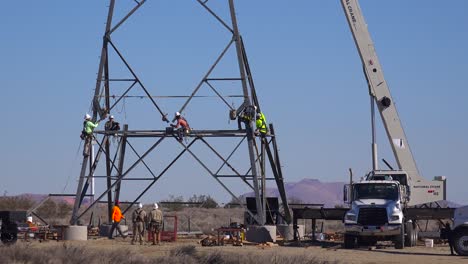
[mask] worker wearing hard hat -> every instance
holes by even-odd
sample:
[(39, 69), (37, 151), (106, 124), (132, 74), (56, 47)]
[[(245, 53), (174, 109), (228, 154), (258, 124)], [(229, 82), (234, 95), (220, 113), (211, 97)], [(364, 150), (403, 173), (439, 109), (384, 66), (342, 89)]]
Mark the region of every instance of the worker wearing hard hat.
[(112, 115), (110, 115), (108, 120), (105, 124), (105, 130), (108, 131), (116, 131), (120, 130), (120, 124), (114, 120), (114, 116)]
[(147, 216), (146, 212), (142, 209), (143, 207), (142, 203), (138, 203), (138, 208), (134, 211), (132, 215), (133, 231), (133, 238), (131, 242), (133, 246), (137, 240), (138, 237), (141, 246), (143, 244), (144, 226), (144, 222), (146, 222)]
[(162, 228), (163, 222), (163, 214), (161, 210), (159, 210), (158, 204), (154, 202), (153, 209), (149, 214), (149, 231), (151, 234), (153, 245), (159, 245), (160, 241), (160, 233)]
[(257, 108), (256, 106), (252, 105), (245, 107), (238, 117), (238, 128), (242, 130), (241, 123), (244, 123), (246, 128), (248, 127), (247, 124), (251, 122), (250, 121), (254, 119)]
[(113, 233), (116, 228), (118, 232), (124, 239), (127, 237), (127, 236), (123, 234), (123, 233), (119, 224), (122, 219), (125, 219), (125, 216), (121, 213), (120, 206), (119, 208), (120, 203), (117, 199), (115, 202), (115, 206), (113, 207), (112, 214), (112, 226), (108, 236), (109, 239), (113, 239)]
[(94, 130), (98, 125), (99, 124), (98, 122), (94, 122), (91, 120), (91, 116), (88, 114), (86, 114), (84, 118), (85, 119), (83, 123), (83, 128), (81, 136), (80, 136), (83, 140), (87, 138), (91, 138)]
[(25, 241), (29, 241), (30, 236), (31, 237), (34, 237), (34, 235), (38, 230), (38, 226), (37, 224), (33, 222), (33, 217), (31, 216), (27, 216), (26, 223), (28, 226), (27, 232), (25, 232), (25, 238), (24, 236)]
[(263, 137), (268, 133), (268, 129), (266, 119), (263, 113), (262, 112), (258, 112), (256, 115), (256, 131), (255, 131), (257, 135), (259, 134)]
[(184, 117), (180, 116), (182, 115), (178, 112), (175, 113), (176, 124), (171, 124), (171, 128), (172, 127), (177, 129), (177, 137), (178, 141), (182, 141), (184, 136), (190, 132), (190, 127), (186, 119)]

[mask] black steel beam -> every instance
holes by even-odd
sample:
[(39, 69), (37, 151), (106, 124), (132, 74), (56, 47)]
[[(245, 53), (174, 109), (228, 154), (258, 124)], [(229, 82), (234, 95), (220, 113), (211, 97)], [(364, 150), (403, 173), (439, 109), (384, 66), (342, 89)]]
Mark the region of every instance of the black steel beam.
[(404, 212), (404, 214), (407, 219), (416, 220), (432, 220), (447, 219), (451, 219), (455, 216), (454, 215), (455, 208), (406, 208)]
[(345, 213), (350, 209), (346, 208), (294, 208), (292, 209), (293, 213), (293, 218), (296, 219), (314, 219), (335, 220), (343, 220), (344, 218)]

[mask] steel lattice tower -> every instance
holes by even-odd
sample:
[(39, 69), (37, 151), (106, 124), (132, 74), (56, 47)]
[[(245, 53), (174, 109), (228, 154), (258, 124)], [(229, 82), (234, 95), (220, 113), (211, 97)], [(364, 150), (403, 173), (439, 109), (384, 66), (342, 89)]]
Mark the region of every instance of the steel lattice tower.
[[(233, 0), (226, 0), (229, 7), (231, 23), (227, 23), (211, 9), (207, 0), (194, 0), (228, 31), (232, 34), (232, 38), (192, 92), (178, 111), (183, 112), (203, 85), (211, 89), (228, 108), (231, 120), (235, 120), (243, 116), (248, 117), (245, 122), (239, 122), (234, 129), (204, 130), (193, 130), (188, 134), (186, 142), (178, 142), (168, 130), (131, 130), (126, 124), (121, 131), (112, 131), (94, 130), (94, 140), (86, 139), (83, 154), (83, 160), (76, 195), (71, 224), (75, 224), (101, 200), (106, 201), (110, 220), (113, 201), (118, 200), (122, 189), (125, 189), (125, 181), (132, 180), (147, 182), (147, 186), (135, 198), (131, 204), (135, 203), (185, 154), (192, 156), (232, 197), (238, 201), (257, 224), (264, 225), (266, 220), (266, 180), (274, 180), (278, 188), (284, 211), (283, 219), (288, 223), (292, 221), (285, 193), (283, 177), (273, 125), (269, 123), (269, 134), (263, 138), (255, 135), (255, 108), (259, 111), (260, 107), (242, 38), (239, 33)], [(143, 6), (146, 0), (134, 0), (135, 6), (119, 21), (113, 21), (116, 4), (115, 0), (110, 1), (97, 78), (92, 105), (92, 120), (103, 120), (119, 106), (131, 90), (140, 89), (164, 122), (170, 122), (157, 101), (159, 97), (147, 88), (113, 41), (112, 34), (117, 30), (139, 9)], [(163, 141), (169, 141), (177, 145), (182, 145), (183, 149), (172, 161), (165, 165), (159, 174), (154, 173), (149, 163), (145, 159), (150, 153), (155, 152)], [(249, 211), (238, 198), (223, 182), (223, 178), (238, 178), (254, 191), (257, 212)], [(228, 50), (235, 48), (239, 72), (239, 76), (226, 78), (212, 77), (213, 71)], [(230, 105), (214, 83), (224, 81), (235, 82), (239, 84), (243, 102), (239, 107), (235, 108)], [(208, 162), (204, 162), (190, 149), (195, 143), (205, 145), (222, 163), (221, 167), (213, 169)], [(132, 78), (111, 78), (109, 66), (111, 50), (131, 74)], [(101, 193), (88, 205), (82, 203), (93, 178), (97, 179), (102, 178), (106, 180), (106, 189)], [(249, 169), (243, 174), (229, 162), (231, 158), (243, 145), (247, 147)], [(225, 157), (208, 141), (213, 138), (220, 138), (224, 140), (239, 140), (229, 155)], [(153, 177), (143, 178), (131, 177), (132, 172), (141, 163)], [(152, 140), (144, 153), (138, 153), (132, 143), (137, 139)], [(128, 152), (137, 156), (136, 161), (126, 165), (125, 160)], [(129, 84), (125, 91), (113, 89), (116, 82)], [(103, 167), (105, 175), (94, 175), (99, 166)], [(227, 167), (233, 174), (227, 175), (219, 172)], [(111, 147), (111, 138), (118, 138), (116, 147)], [(97, 149), (94, 154), (91, 147), (92, 141), (96, 143)], [(273, 173), (273, 177), (267, 177), (268, 172)], [(121, 94), (115, 96), (116, 92)]]

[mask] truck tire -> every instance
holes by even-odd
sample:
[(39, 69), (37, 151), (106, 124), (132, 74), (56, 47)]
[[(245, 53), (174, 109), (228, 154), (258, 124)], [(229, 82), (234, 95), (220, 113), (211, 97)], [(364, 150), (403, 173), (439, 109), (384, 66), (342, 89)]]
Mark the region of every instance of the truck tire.
[(417, 246), (417, 244), (419, 237), (419, 230), (418, 230), (416, 225), (413, 222), (413, 232), (414, 238), (412, 247), (413, 245), (413, 247)]
[(406, 234), (405, 237), (405, 246), (408, 247), (413, 247), (417, 246), (418, 236), (418, 234), (417, 225), (413, 223), (409, 222), (408, 221), (405, 225)]
[(403, 224), (400, 229), (400, 234), (395, 236), (394, 240), (395, 248), (396, 249), (402, 249), (404, 248), (405, 240), (405, 225)]
[(411, 222), (406, 222), (405, 224), (405, 228), (406, 232), (405, 239), (404, 238), (405, 243), (404, 243), (406, 247), (410, 247), (414, 246), (414, 239), (415, 239), (414, 235), (414, 231), (413, 226)]
[(350, 249), (355, 248), (356, 242), (356, 237), (352, 235), (346, 234), (344, 236), (344, 248), (346, 249)]
[(6, 245), (11, 245), (16, 243), (17, 239), (17, 233), (13, 232), (2, 232), (0, 236), (0, 240)]
[(464, 228), (457, 231), (454, 231), (453, 238), (453, 246), (458, 255), (467, 256), (468, 256), (468, 229)]

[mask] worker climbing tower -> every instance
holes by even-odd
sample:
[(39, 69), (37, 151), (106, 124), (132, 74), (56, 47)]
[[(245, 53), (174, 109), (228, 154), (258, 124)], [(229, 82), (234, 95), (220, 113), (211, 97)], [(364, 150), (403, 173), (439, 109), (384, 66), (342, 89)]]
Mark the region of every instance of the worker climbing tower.
[[(106, 202), (110, 221), (112, 205), (126, 189), (126, 183), (133, 181), (143, 182), (145, 187), (130, 201), (130, 205), (139, 201), (184, 155), (191, 157), (231, 195), (233, 199), (243, 206), (252, 224), (263, 225), (268, 224), (269, 205), (266, 192), (266, 181), (273, 180), (276, 184), (284, 210), (277, 216), (290, 224), (291, 218), (286, 197), (275, 132), (272, 124), (268, 124), (268, 133), (262, 137), (255, 132), (255, 123), (256, 113), (261, 113), (261, 106), (257, 96), (243, 40), (239, 32), (233, 0), (226, 0), (225, 4), (230, 20), (224, 19), (213, 10), (208, 0), (193, 0), (195, 4), (207, 13), (228, 35), (227, 44), (215, 58), (214, 61), (188, 95), (164, 95), (156, 88), (146, 86), (144, 80), (130, 61), (126, 59), (113, 35), (127, 23), (137, 12), (145, 4), (146, 0), (127, 1), (136, 4), (119, 19), (115, 19), (117, 13), (123, 13), (119, 8), (122, 1), (110, 0), (97, 77), (92, 103), (92, 121), (101, 121), (123, 107), (129, 108), (131, 97), (137, 97), (146, 101), (151, 108), (151, 113), (145, 109), (137, 118), (144, 119), (151, 116), (152, 123), (146, 123), (148, 127), (135, 129), (124, 123), (118, 131), (101, 130), (102, 125), (93, 132), (93, 138), (86, 139), (73, 213), (70, 223), (74, 226), (86, 215), (91, 213), (99, 202)], [(194, 100), (204, 97), (199, 91), (210, 91), (214, 95), (209, 98), (219, 101), (224, 108), (207, 110), (211, 113), (225, 111), (225, 116), (231, 120), (228, 126), (214, 129), (199, 129), (199, 125), (191, 123), (195, 128), (187, 132), (183, 140), (178, 140), (173, 127), (169, 126), (173, 116), (167, 114), (177, 111), (184, 115), (187, 109), (195, 112), (195, 106), (191, 106)], [(246, 206), (224, 181), (228, 179), (237, 179), (249, 187), (254, 195), (254, 206)], [(162, 144), (170, 144), (181, 151), (165, 164), (160, 160), (149, 159), (151, 154), (163, 150)], [(215, 71), (228, 52), (235, 55), (236, 76), (223, 76), (224, 71)], [(97, 192), (89, 203), (84, 201), (94, 180), (105, 179), (103, 192)], [(171, 98), (182, 98), (184, 102), (169, 109), (164, 109), (170, 104), (162, 101)], [(212, 140), (223, 141), (223, 150), (218, 149)], [(226, 152), (227, 141), (234, 142), (232, 150)], [(117, 69), (111, 62), (119, 61), (123, 69)], [(196, 151), (196, 145), (204, 147), (205, 151), (201, 153)], [(202, 157), (208, 153), (216, 158), (207, 160)], [(242, 157), (241, 162), (231, 160), (236, 155)], [(227, 101), (237, 99), (238, 105), (234, 106)], [(142, 168), (149, 177), (140, 177)], [(154, 115), (159, 116), (158, 120), (153, 119)], [(172, 41), (169, 39), (161, 39), (160, 41)], [(124, 71), (129, 74), (122, 77)]]

